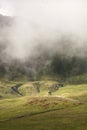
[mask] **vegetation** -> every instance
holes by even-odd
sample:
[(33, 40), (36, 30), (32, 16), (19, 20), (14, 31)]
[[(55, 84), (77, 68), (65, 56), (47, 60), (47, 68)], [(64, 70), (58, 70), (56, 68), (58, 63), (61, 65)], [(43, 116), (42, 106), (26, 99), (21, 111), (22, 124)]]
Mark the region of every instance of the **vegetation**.
[[(57, 129), (61, 130), (66, 129), (64, 130), (69, 130), (73, 129), (78, 130), (86, 130), (87, 128), (87, 122), (86, 124), (87, 116), (87, 103), (86, 105), (87, 99), (87, 90), (86, 85), (67, 85), (69, 86), (62, 87), (58, 90), (52, 94), (52, 96), (45, 95), (48, 93), (44, 93), (43, 98), (42, 95), (37, 96), (37, 95), (33, 97), (29, 96), (14, 98), (0, 100), (0, 128), (3, 129), (10, 130), (8, 129), (17, 130), (22, 130), (27, 129), (25, 130), (31, 129), (31, 130), (35, 129), (35, 130), (39, 129), (38, 130), (44, 129), (43, 130), (47, 129), (50, 130), (57, 130)], [(25, 90), (26, 88), (26, 83), (25, 85)]]
[[(32, 52), (35, 52), (31, 56), (27, 56), (27, 58), (22, 60), (17, 59), (12, 57), (6, 53), (9, 50), (8, 47), (9, 42), (7, 36), (6, 38), (3, 29), (7, 29), (5, 33), (12, 24), (13, 19), (9, 17), (5, 17), (0, 15), (0, 129), (7, 130), (87, 130), (87, 121), (86, 123), (87, 117), (87, 56), (85, 55), (86, 49), (84, 53), (83, 52), (84, 56), (79, 54), (81, 50), (76, 49), (74, 50), (72, 45), (74, 41), (73, 39), (65, 38), (64, 37), (57, 41), (58, 40), (54, 41), (59, 43), (57, 44), (55, 43), (56, 47), (55, 50), (48, 48), (44, 46), (40, 46), (39, 43)], [(78, 52), (78, 55), (75, 54)]]

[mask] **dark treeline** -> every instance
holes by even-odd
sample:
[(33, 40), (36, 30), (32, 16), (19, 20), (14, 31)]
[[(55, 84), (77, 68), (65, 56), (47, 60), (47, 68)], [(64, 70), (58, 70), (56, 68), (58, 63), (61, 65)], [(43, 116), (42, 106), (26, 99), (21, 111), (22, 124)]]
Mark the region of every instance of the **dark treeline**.
[(7, 78), (9, 80), (15, 80), (23, 78), (27, 78), (29, 80), (39, 80), (44, 76), (55, 76), (55, 75), (60, 77), (63, 78), (67, 78), (71, 76), (74, 76), (83, 74), (87, 73), (87, 58), (72, 57), (68, 57), (62, 56), (58, 54), (56, 54), (51, 57), (46, 54), (42, 54), (44, 55), (40, 55), (36, 57), (32, 57), (30, 61), (30, 59), (25, 62), (22, 62), (16, 59), (11, 61), (11, 63), (10, 64), (2, 62), (1, 60), (0, 65), (0, 77)]

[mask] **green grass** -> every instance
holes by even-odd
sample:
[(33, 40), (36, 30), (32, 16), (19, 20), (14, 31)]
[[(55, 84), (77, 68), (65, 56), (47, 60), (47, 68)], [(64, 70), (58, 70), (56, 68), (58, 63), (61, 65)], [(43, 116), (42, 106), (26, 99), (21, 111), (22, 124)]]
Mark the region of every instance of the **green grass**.
[[(41, 90), (40, 93), (34, 93), (34, 95), (32, 96), (27, 96), (31, 89), (29, 88), (32, 87), (33, 89), (33, 82), (29, 82), (21, 86), (20, 91), (26, 95), (24, 97), (20, 97), (3, 99), (0, 100), (0, 130), (86, 130), (87, 128), (87, 86), (86, 84), (78, 85), (68, 85), (64, 87), (61, 88), (55, 92), (52, 93), (52, 96), (48, 96), (47, 92), (48, 90), (48, 86), (54, 84), (56, 84), (56, 82), (48, 81), (40, 81), (41, 86)], [(28, 88), (28, 92), (27, 90)]]
[(40, 113), (52, 110), (61, 109), (63, 109), (67, 107), (72, 107), (76, 105), (79, 105), (79, 102), (75, 103), (75, 104), (72, 102), (67, 100), (67, 101), (63, 99), (61, 99), (57, 97), (22, 97), (24, 98), (9, 99), (5, 99), (0, 101), (0, 120), (2, 121), (14, 118), (21, 116), (24, 116), (33, 114)]
[(0, 81), (0, 97), (1, 99), (5, 98), (9, 98), (20, 97), (20, 95), (19, 95), (12, 90), (11, 87), (14, 86), (21, 84), (23, 84), (23, 82), (19, 82), (15, 81), (16, 82), (12, 81)]
[(79, 95), (82, 96), (80, 95), (87, 94), (87, 84), (83, 84), (81, 85), (66, 85), (65, 87), (61, 87), (58, 91), (54, 92), (53, 95), (56, 95), (68, 97), (75, 97), (75, 96), (79, 97)]
[[(48, 93), (49, 88), (53, 86), (54, 85), (58, 84), (58, 82), (52, 81), (37, 81), (33, 82), (28, 82), (22, 85), (19, 89), (19, 90), (23, 95), (28, 96), (28, 95), (31, 96), (35, 96), (39, 95), (40, 96), (47, 95)], [(37, 92), (34, 86), (35, 82), (36, 83), (40, 85), (40, 93)]]
[[(8, 121), (6, 121), (0, 122), (0, 128), (6, 130), (26, 130), (24, 129), (29, 130), (55, 130), (53, 129), (58, 130), (74, 130), (72, 129), (77, 130), (86, 130), (87, 128), (87, 122), (86, 124), (87, 118), (87, 105), (83, 104), (85, 105), (76, 105), (72, 107), (66, 107), (62, 109), (59, 109), (48, 111), (41, 113), (39, 108), (39, 111), (36, 115), (35, 113), (32, 115), (27, 116), (20, 118), (12, 119)], [(32, 106), (32, 110), (33, 112), (33, 108)], [(37, 109), (35, 108), (34, 108), (35, 110)], [(85, 98), (87, 98), (86, 96)]]

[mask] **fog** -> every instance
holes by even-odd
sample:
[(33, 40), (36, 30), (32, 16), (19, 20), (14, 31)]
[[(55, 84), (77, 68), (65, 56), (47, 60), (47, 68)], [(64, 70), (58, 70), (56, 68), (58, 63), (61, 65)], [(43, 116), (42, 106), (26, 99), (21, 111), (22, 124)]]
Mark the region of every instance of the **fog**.
[(14, 18), (14, 21), (12, 25), (8, 30), (8, 38), (9, 42), (8, 46), (5, 51), (7, 54), (13, 58), (21, 59), (23, 60), (30, 56), (34, 54), (36, 54), (36, 50), (37, 46), (41, 46), (47, 49), (48, 49), (49, 53), (53, 53), (57, 52), (61, 54), (68, 55), (77, 55), (82, 56), (86, 55), (87, 47), (86, 43), (87, 39), (87, 1), (85, 0), (7, 0), (3, 0), (3, 2), (0, 1), (2, 10), (1, 11), (2, 14), (9, 15)]

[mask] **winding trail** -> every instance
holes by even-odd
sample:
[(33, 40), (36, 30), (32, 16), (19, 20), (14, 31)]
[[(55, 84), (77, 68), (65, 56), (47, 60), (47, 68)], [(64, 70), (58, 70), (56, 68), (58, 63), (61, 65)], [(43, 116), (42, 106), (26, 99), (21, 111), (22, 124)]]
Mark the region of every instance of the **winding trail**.
[(70, 101), (75, 102), (81, 103), (80, 100), (73, 99), (68, 97), (60, 96), (54, 96), (60, 98), (61, 99)]

